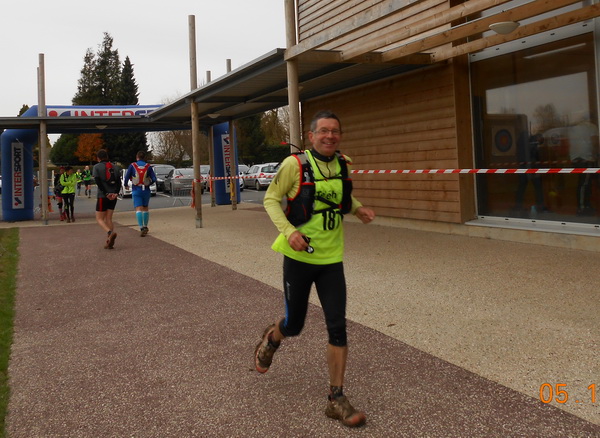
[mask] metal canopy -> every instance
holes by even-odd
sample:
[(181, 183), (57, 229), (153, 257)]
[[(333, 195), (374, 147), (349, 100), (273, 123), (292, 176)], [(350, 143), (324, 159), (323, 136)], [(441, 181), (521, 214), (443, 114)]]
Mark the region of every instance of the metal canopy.
[[(190, 122), (190, 105), (192, 101), (197, 102), (201, 124), (212, 125), (248, 116), (287, 105), (288, 101), (286, 62), (284, 58), (285, 49), (276, 49), (253, 61), (191, 92), (177, 100), (149, 114), (149, 118), (154, 121), (175, 121), (179, 123)], [(402, 73), (421, 66), (416, 65), (337, 63), (299, 62), (299, 76), (300, 100), (304, 101), (327, 94)]]
[[(288, 103), (286, 62), (284, 58), (285, 50), (279, 48), (215, 80), (144, 116), (134, 117), (70, 117), (66, 118), (10, 117), (0, 118), (0, 129), (38, 129), (40, 121), (47, 121), (47, 133), (91, 132), (153, 131), (187, 129), (191, 128), (191, 101), (198, 103), (200, 125), (208, 126), (245, 117), (287, 105)], [(303, 101), (405, 72), (419, 67), (421, 65), (377, 63), (370, 64), (356, 63), (330, 63), (305, 61), (299, 63), (300, 100)]]

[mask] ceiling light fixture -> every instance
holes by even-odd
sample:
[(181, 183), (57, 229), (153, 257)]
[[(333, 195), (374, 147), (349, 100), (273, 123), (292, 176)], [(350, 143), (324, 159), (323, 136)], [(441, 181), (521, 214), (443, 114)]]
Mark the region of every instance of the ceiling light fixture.
[(489, 29), (499, 34), (503, 35), (508, 34), (512, 32), (517, 29), (520, 25), (518, 22), (510, 21), (501, 22), (493, 23), (489, 25)]

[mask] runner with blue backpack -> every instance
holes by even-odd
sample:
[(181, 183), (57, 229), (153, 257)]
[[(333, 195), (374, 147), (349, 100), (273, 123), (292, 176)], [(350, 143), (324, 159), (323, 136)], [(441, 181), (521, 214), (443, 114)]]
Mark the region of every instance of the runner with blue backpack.
[(157, 179), (153, 169), (150, 164), (145, 161), (146, 152), (142, 151), (138, 151), (136, 155), (136, 161), (130, 164), (125, 175), (123, 184), (125, 188), (128, 188), (130, 179), (132, 184), (132, 194), (133, 204), (135, 209), (137, 222), (140, 228), (140, 237), (146, 236), (148, 232), (149, 212), (149, 203), (151, 195), (150, 187)]

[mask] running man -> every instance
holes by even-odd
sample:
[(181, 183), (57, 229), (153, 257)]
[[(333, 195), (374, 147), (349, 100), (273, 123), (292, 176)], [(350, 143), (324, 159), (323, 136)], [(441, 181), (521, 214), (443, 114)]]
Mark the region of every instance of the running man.
[(98, 163), (93, 167), (92, 174), (95, 180), (97, 188), (96, 219), (101, 228), (107, 233), (106, 242), (104, 246), (105, 249), (113, 249), (117, 234), (114, 230), (114, 225), (112, 219), (117, 202), (117, 197), (121, 187), (121, 168), (115, 163), (110, 163), (107, 151), (101, 148), (97, 154)]
[(132, 183), (132, 197), (133, 203), (136, 213), (136, 217), (140, 230), (140, 237), (146, 236), (149, 231), (148, 227), (149, 217), (149, 203), (151, 195), (150, 185), (156, 182), (157, 178), (151, 165), (145, 161), (146, 152), (142, 151), (138, 151), (136, 155), (136, 162), (130, 164), (124, 178), (124, 187), (128, 188), (130, 179)]
[(91, 198), (91, 196), (92, 174), (88, 165), (87, 164), (82, 172), (82, 176), (83, 182), (85, 189), (85, 195), (89, 198)]
[[(341, 139), (342, 131), (339, 118), (333, 112), (321, 111), (314, 116), (310, 126), (309, 139), (312, 144), (312, 150), (285, 158), (264, 198), (264, 207), (280, 233), (271, 248), (284, 255), (283, 269), (285, 316), (276, 323), (267, 327), (255, 350), (255, 369), (262, 374), (269, 370), (275, 352), (284, 338), (299, 335), (304, 326), (311, 286), (315, 284), (323, 310), (328, 333), (327, 358), (329, 374), (329, 392), (325, 414), (350, 427), (360, 426), (366, 422), (366, 415), (352, 406), (343, 392), (344, 378), (348, 351), (346, 327), (346, 284), (343, 266), (344, 241), (342, 219), (344, 214), (353, 213), (366, 225), (376, 217), (373, 210), (363, 206), (351, 195), (352, 187), (349, 175), (349, 158), (337, 152)], [(281, 208), (281, 202), (284, 197), (288, 199), (288, 207), (285, 214)]]

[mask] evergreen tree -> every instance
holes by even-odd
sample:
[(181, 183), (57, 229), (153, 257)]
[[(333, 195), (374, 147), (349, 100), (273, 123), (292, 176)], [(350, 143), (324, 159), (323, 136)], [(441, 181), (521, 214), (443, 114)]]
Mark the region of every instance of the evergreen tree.
[(117, 86), (114, 104), (117, 105), (136, 105), (139, 103), (138, 96), (139, 98), (138, 86), (134, 77), (134, 69), (129, 57), (127, 56), (124, 61), (120, 76), (120, 80)]
[(95, 78), (95, 86), (99, 90), (100, 95), (95, 103), (97, 105), (115, 105), (118, 99), (119, 87), (121, 79), (121, 67), (118, 50), (112, 48), (113, 42), (113, 38), (105, 31), (103, 43), (100, 45), (96, 60), (94, 72)]
[[(105, 141), (110, 151), (111, 158), (124, 164), (134, 161), (136, 156), (137, 152), (141, 150), (147, 153), (148, 147), (145, 132), (139, 133), (109, 134), (105, 135)], [(137, 105), (139, 102), (138, 98), (139, 96), (138, 87), (134, 75), (133, 65), (127, 56), (121, 70), (120, 79), (115, 90), (115, 99), (113, 104), (118, 105)]]
[(99, 101), (101, 93), (96, 78), (96, 63), (95, 54), (88, 48), (84, 57), (84, 65), (80, 72), (81, 76), (78, 82), (78, 87), (77, 92), (72, 101), (73, 105), (93, 105)]
[(260, 163), (262, 160), (264, 148), (265, 136), (261, 128), (261, 122), (262, 114), (255, 115), (240, 119), (236, 121), (236, 131), (238, 151), (238, 156), (241, 162), (248, 164)]
[(75, 157), (75, 152), (78, 146), (78, 135), (72, 134), (62, 134), (53, 146), (50, 152), (50, 160), (57, 165), (75, 165), (80, 164), (78, 158)]
[[(77, 91), (72, 101), (73, 105), (138, 105), (138, 86), (134, 78), (133, 65), (128, 56), (121, 66), (118, 50), (113, 48), (113, 38), (105, 31), (103, 41), (99, 46), (96, 54), (90, 48), (86, 52)], [(141, 133), (111, 134), (102, 134), (104, 146), (109, 151), (111, 159), (125, 163), (133, 161), (138, 150), (148, 151), (148, 147), (145, 133)], [(66, 163), (73, 164), (79, 162), (74, 154), (77, 149), (77, 136), (71, 134), (61, 136), (57, 142), (57, 151), (51, 154), (52, 161), (56, 163)], [(66, 138), (61, 141), (62, 137)]]

